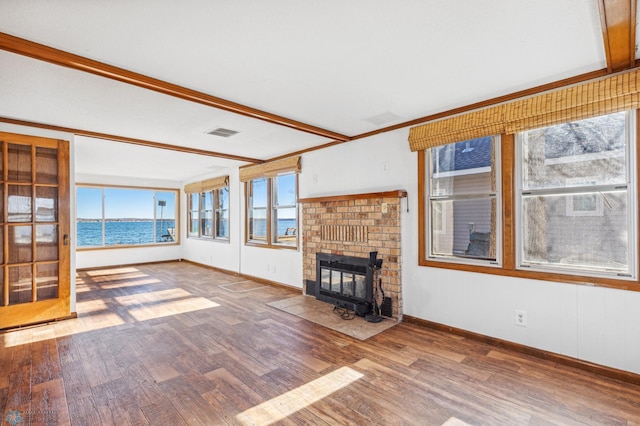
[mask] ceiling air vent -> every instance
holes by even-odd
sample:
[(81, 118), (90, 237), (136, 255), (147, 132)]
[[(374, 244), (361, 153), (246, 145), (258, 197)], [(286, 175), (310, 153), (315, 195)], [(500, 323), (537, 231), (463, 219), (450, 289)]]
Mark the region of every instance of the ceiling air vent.
[(221, 137), (226, 137), (224, 138), (230, 137), (240, 132), (223, 128), (217, 128), (213, 130), (208, 132), (207, 133), (207, 134)]
[(402, 117), (390, 111), (385, 112), (365, 119), (364, 120), (369, 122), (377, 126), (381, 126), (398, 120), (402, 118)]

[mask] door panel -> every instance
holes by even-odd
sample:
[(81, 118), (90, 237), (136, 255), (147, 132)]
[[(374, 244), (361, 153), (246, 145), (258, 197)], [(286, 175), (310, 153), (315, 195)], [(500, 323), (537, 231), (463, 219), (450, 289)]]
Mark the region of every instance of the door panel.
[(12, 134), (0, 132), (0, 254), (0, 329), (57, 319), (70, 316), (70, 249), (68, 236), (70, 231), (69, 214), (69, 147), (66, 141)]

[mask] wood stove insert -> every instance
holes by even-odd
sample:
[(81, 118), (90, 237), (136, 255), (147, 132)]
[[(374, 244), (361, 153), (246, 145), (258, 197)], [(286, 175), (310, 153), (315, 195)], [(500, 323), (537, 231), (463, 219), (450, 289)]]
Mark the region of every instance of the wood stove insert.
[(323, 253), (316, 253), (316, 272), (315, 295), (318, 300), (324, 301), (338, 307), (351, 310), (360, 316), (365, 316), (373, 312), (373, 286), (376, 273), (381, 269), (382, 259), (377, 259), (377, 252), (369, 252), (369, 258), (363, 258)]

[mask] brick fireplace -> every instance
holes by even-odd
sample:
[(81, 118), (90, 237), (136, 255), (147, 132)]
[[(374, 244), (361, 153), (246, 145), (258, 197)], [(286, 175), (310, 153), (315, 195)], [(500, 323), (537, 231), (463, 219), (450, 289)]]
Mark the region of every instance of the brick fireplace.
[(383, 262), (380, 276), (385, 297), (391, 298), (392, 318), (402, 319), (401, 246), (401, 200), (408, 194), (403, 190), (385, 192), (305, 198), (299, 200), (302, 208), (303, 287), (305, 294), (314, 294), (308, 291), (308, 285), (316, 280), (316, 253), (324, 253), (336, 255), (368, 258), (370, 252), (376, 251)]

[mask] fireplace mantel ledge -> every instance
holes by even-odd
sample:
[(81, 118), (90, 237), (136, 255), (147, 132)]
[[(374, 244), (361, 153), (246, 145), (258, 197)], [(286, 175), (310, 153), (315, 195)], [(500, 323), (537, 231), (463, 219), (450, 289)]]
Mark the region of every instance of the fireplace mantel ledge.
[(314, 203), (321, 202), (344, 201), (362, 199), (385, 198), (402, 198), (407, 197), (407, 190), (392, 190), (394, 191), (378, 192), (354, 194), (338, 195), (318, 197), (302, 198), (297, 201), (300, 203)]

